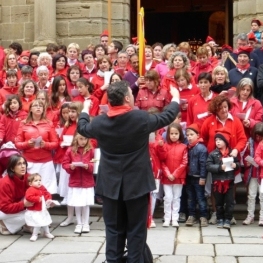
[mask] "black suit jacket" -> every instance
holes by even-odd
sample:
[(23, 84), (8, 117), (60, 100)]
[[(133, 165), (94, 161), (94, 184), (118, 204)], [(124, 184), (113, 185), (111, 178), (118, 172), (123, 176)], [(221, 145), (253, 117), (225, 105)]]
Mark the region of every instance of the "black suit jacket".
[(124, 114), (110, 118), (105, 114), (95, 117), (90, 124), (89, 114), (81, 113), (79, 118), (77, 131), (85, 137), (97, 139), (99, 147), (101, 151), (101, 156), (96, 186), (96, 193), (109, 198), (117, 200), (121, 189), (124, 201), (137, 198), (155, 189), (155, 183), (151, 166), (148, 145), (150, 133), (170, 124), (175, 118), (179, 111), (179, 105), (175, 102), (171, 102), (165, 111), (159, 114), (150, 114), (145, 111), (139, 110), (133, 110)]

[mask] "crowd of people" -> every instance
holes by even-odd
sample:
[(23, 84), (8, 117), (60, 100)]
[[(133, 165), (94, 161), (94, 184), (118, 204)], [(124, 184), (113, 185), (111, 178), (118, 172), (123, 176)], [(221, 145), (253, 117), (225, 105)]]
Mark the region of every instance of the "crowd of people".
[[(48, 44), (46, 51), (42, 53), (23, 50), (21, 45), (15, 41), (6, 49), (1, 49), (3, 59), (0, 63), (0, 143), (3, 151), (7, 148), (17, 148), (18, 154), (10, 158), (7, 167), (1, 167), (0, 194), (0, 234), (14, 234), (24, 226), (25, 230), (32, 231), (31, 241), (36, 241), (39, 228), (43, 227), (44, 235), (49, 238), (54, 238), (47, 227), (52, 221), (45, 207), (54, 205), (51, 194), (59, 194), (63, 199), (62, 204), (67, 205), (69, 217), (59, 226), (64, 227), (74, 223), (74, 211), (77, 222), (74, 232), (79, 234), (90, 232), (89, 221), (90, 206), (97, 202), (110, 204), (109, 198), (115, 199), (114, 186), (107, 196), (99, 184), (97, 196), (93, 190), (97, 180), (94, 176), (94, 166), (98, 160), (94, 156), (94, 149), (104, 147), (108, 138), (97, 138), (96, 134), (77, 130), (79, 120), (85, 101), (89, 103), (89, 116), (91, 120), (100, 115), (116, 116), (108, 90), (117, 83), (129, 83), (136, 109), (148, 112), (149, 115), (159, 116), (168, 109), (172, 99), (171, 90), (176, 88), (180, 95), (179, 106), (180, 110), (172, 124), (164, 128), (160, 127), (149, 135), (149, 151), (153, 177), (158, 190), (147, 189), (151, 192), (151, 207), (148, 219), (149, 227), (156, 227), (153, 219), (155, 202), (164, 199), (164, 220), (163, 227), (179, 227), (178, 222), (183, 222), (190, 227), (198, 221), (196, 206), (198, 202), (201, 226), (205, 227), (210, 223), (227, 229), (235, 222), (233, 214), (236, 184), (243, 180), (247, 187), (248, 197), (248, 215), (242, 224), (247, 225), (254, 222), (255, 202), (262, 178), (263, 134), (263, 35), (259, 30), (261, 23), (257, 18), (251, 21), (251, 32), (239, 34), (236, 38), (236, 50), (226, 44), (222, 46), (221, 55), (217, 54), (217, 45), (210, 36), (194, 55), (188, 42), (145, 45), (145, 76), (139, 76), (138, 46), (136, 42), (124, 47), (120, 41), (114, 40), (109, 44), (107, 30), (101, 34), (101, 42), (94, 46), (90, 45), (82, 51), (77, 43), (72, 43), (67, 46), (62, 45)], [(260, 208), (259, 225), (263, 227), (263, 193), (259, 192)], [(208, 215), (207, 200), (210, 196), (212, 202), (212, 216)], [(120, 108), (118, 114), (131, 110)], [(114, 141), (115, 147), (122, 146), (120, 142)], [(130, 196), (127, 188), (122, 196)], [(125, 135), (120, 132), (119, 136), (121, 142)], [(143, 170), (143, 162), (136, 170)], [(136, 133), (139, 141), (141, 135)], [(152, 131), (153, 127), (144, 130)]]

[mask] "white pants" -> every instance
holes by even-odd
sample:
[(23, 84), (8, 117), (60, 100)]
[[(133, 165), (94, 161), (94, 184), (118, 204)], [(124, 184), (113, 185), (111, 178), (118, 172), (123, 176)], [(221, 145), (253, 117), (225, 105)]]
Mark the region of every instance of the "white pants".
[(39, 173), (41, 175), (42, 179), (42, 183), (51, 195), (57, 193), (57, 187), (56, 174), (53, 162), (51, 161), (48, 162), (44, 163), (36, 163), (28, 162), (28, 168), (27, 170), (29, 174), (35, 173)]
[(173, 185), (164, 184), (163, 186), (165, 195), (164, 198), (164, 220), (166, 221), (170, 221), (172, 218), (172, 221), (178, 221), (179, 217), (180, 201), (182, 190), (183, 185), (179, 184), (171, 184)]
[(62, 197), (67, 198), (68, 194), (68, 190), (69, 188), (68, 183), (69, 185), (69, 179), (70, 175), (62, 168), (62, 165), (61, 167), (59, 177), (58, 190), (58, 194)]
[(263, 194), (261, 193), (260, 192), (260, 186), (258, 183), (258, 182), (257, 178), (251, 178), (249, 183), (248, 190), (248, 208), (247, 208), (249, 216), (254, 217), (255, 207), (257, 193), (259, 192), (260, 208), (260, 212), (259, 217), (262, 221), (263, 217)]
[(20, 230), (21, 230), (22, 226), (26, 225), (25, 224), (25, 210), (15, 214), (6, 214), (1, 211), (0, 212), (0, 221), (1, 219), (10, 233), (14, 234)]
[(156, 201), (158, 193), (154, 193), (152, 191), (150, 196), (151, 198), (151, 216), (153, 217), (155, 207), (156, 203)]

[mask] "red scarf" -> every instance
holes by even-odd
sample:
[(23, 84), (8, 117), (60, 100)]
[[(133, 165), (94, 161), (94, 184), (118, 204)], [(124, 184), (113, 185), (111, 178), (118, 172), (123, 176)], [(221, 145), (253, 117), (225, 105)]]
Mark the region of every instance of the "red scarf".
[(129, 105), (125, 105), (115, 106), (108, 105), (109, 107), (109, 111), (107, 113), (108, 117), (114, 117), (128, 112), (132, 110), (132, 109)]
[(188, 149), (191, 149), (196, 146), (199, 142), (203, 142), (203, 140), (204, 139), (200, 138), (193, 143), (192, 144), (188, 144)]
[(242, 70), (248, 70), (250, 68), (250, 64), (248, 63), (245, 65), (241, 65), (238, 63), (237, 62), (236, 67), (237, 69)]

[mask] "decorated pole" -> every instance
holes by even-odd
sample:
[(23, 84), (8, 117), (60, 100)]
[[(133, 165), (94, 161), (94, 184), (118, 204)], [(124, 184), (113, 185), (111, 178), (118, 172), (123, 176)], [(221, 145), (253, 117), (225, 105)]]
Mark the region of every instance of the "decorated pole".
[(108, 35), (109, 33), (108, 39), (108, 43), (111, 43), (111, 23), (112, 25), (111, 20), (112, 20), (111, 17), (112, 13), (111, 8), (112, 7), (111, 4), (111, 0), (108, 0)]
[(144, 76), (145, 74), (145, 39), (144, 22), (144, 9), (143, 6), (140, 10), (139, 15), (139, 27), (138, 34), (139, 52), (139, 74), (140, 76)]
[(139, 36), (139, 18), (140, 20), (139, 16), (141, 5), (141, 0), (137, 0), (137, 36)]

